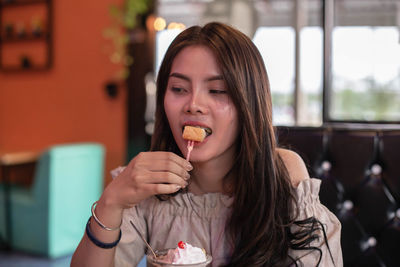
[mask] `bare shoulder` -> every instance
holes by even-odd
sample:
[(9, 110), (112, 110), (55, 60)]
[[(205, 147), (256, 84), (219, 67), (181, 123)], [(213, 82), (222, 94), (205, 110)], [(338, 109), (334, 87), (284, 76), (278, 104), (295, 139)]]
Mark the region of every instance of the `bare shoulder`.
[(296, 152), (286, 149), (278, 148), (277, 150), (285, 165), (289, 173), (293, 186), (297, 187), (300, 182), (306, 179), (310, 178), (307, 169), (303, 160)]

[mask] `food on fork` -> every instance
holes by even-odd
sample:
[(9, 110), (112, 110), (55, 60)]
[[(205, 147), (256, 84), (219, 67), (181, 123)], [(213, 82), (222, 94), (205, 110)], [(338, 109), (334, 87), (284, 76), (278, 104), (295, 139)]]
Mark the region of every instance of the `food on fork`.
[(191, 152), (193, 150), (194, 142), (202, 142), (207, 135), (208, 132), (204, 128), (192, 126), (185, 126), (184, 129), (183, 134), (183, 138), (188, 141), (187, 147), (188, 151), (186, 158), (187, 161), (189, 161)]
[(189, 126), (185, 126), (184, 129), (183, 134), (183, 138), (186, 140), (201, 142), (203, 141), (207, 134), (205, 129), (200, 127)]

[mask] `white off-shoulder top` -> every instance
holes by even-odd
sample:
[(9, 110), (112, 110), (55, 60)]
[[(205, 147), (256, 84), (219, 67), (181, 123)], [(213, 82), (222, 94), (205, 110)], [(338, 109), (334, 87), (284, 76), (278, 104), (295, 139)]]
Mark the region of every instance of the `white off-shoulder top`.
[[(210, 193), (203, 195), (194, 195), (190, 193), (181, 193), (165, 201), (161, 201), (154, 197), (149, 198), (134, 207), (124, 211), (122, 227), (122, 238), (116, 249), (115, 260), (115, 267), (136, 266), (145, 254), (146, 246), (128, 221), (132, 221), (154, 249), (176, 248), (178, 242), (182, 240), (195, 246), (203, 248), (213, 256), (212, 267), (227, 263), (233, 248), (225, 234), (225, 228), (226, 219), (230, 214), (233, 198), (219, 193)], [(296, 192), (300, 212), (297, 219), (301, 220), (313, 216), (321, 222), (325, 229), (332, 258), (329, 253), (321, 230), (318, 234), (322, 237), (315, 241), (310, 245), (320, 248), (322, 252), (322, 258), (319, 266), (343, 266), (340, 239), (341, 225), (336, 216), (320, 203), (318, 195), (321, 181), (317, 179), (306, 179), (298, 185)], [(290, 250), (288, 255), (297, 260), (298, 266), (316, 266), (321, 254), (315, 250)]]

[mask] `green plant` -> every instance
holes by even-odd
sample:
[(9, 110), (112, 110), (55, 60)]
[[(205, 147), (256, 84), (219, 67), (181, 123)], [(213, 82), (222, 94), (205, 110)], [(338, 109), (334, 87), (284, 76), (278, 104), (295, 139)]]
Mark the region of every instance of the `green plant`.
[(122, 67), (117, 71), (115, 80), (123, 80), (127, 78), (129, 74), (129, 66), (133, 63), (133, 59), (127, 52), (127, 46), (130, 40), (129, 33), (137, 26), (138, 16), (145, 14), (149, 9), (151, 0), (124, 0), (121, 6), (114, 4), (110, 6), (109, 13), (111, 17), (112, 21), (111, 25), (104, 30), (103, 35), (106, 39), (110, 40), (112, 45), (110, 53), (110, 61), (114, 64)]

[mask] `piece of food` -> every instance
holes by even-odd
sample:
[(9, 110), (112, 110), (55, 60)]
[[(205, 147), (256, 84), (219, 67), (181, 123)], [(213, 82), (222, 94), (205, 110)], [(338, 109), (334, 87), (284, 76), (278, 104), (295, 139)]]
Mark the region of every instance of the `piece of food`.
[(189, 140), (193, 141), (202, 142), (207, 135), (206, 130), (203, 128), (191, 126), (185, 126), (184, 129), (183, 133), (183, 137), (185, 140)]
[(188, 140), (187, 149), (188, 151), (186, 156), (186, 160), (189, 161), (191, 152), (193, 149), (195, 141), (196, 142), (202, 142), (207, 136), (211, 134), (211, 130), (210, 128), (206, 128), (195, 126), (185, 126), (184, 128), (183, 135), (183, 139)]
[(182, 241), (180, 241), (177, 248), (168, 250), (168, 252), (165, 256), (157, 257), (158, 261), (167, 263), (178, 264), (196, 264), (204, 262), (208, 259), (207, 258), (204, 250), (200, 248), (192, 246), (191, 244), (186, 243)]

